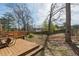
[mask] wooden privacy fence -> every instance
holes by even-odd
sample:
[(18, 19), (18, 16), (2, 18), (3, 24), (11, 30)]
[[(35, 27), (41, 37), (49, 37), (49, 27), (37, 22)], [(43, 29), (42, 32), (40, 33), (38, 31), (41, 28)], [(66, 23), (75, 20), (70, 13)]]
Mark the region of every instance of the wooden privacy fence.
[(11, 31), (9, 32), (1, 32), (0, 35), (4, 37), (9, 36), (10, 37), (17, 38), (25, 36), (29, 33), (28, 32), (22, 31)]

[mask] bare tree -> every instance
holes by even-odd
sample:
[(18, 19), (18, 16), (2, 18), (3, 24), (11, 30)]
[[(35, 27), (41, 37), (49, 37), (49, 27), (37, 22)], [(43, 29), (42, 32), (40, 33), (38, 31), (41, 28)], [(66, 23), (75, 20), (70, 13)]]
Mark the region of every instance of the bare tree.
[(12, 14), (7, 12), (4, 14), (3, 15), (0, 19), (3, 26), (3, 29), (7, 31), (11, 30), (12, 27), (14, 27), (14, 22), (15, 20)]
[(49, 43), (49, 38), (51, 30), (51, 24), (52, 20), (53, 22), (59, 19), (60, 17), (60, 13), (55, 19), (54, 16), (60, 12), (61, 14), (61, 10), (66, 7), (64, 6), (59, 7), (61, 8), (56, 7), (59, 6), (55, 3), (56, 4), (52, 3), (50, 9), (50, 13), (46, 19), (47, 21), (48, 19), (48, 30), (46, 38), (44, 43), (43, 54), (44, 56), (45, 54), (45, 48), (46, 48), (50, 51), (53, 56), (54, 54), (53, 55), (52, 51), (48, 46), (47, 44)]
[[(22, 24), (23, 24), (23, 30), (26, 31), (26, 30), (29, 31), (29, 27), (32, 21), (31, 14), (30, 15), (30, 10), (28, 8), (27, 4), (20, 4), (16, 3), (18, 4), (12, 4), (12, 7), (11, 4), (6, 4), (11, 8), (12, 8), (14, 16), (17, 20), (17, 23)], [(18, 26), (19, 26), (19, 25), (18, 24)]]

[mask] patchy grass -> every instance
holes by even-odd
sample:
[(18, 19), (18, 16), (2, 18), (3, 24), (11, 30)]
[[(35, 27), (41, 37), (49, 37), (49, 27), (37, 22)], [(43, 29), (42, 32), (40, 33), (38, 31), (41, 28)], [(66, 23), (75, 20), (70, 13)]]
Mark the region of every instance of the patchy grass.
[[(63, 38), (65, 38), (63, 36), (58, 34), (59, 35), (54, 35), (54, 38), (52, 34), (51, 38), (49, 39), (50, 41), (49, 45), (48, 43), (49, 49), (50, 47), (52, 51), (55, 56), (75, 56), (76, 55), (68, 45), (67, 42), (66, 44)], [(39, 44), (43, 44), (45, 42), (43, 42), (46, 37), (47, 36), (37, 35), (33, 34), (34, 37), (30, 38), (32, 39), (28, 38), (29, 41)], [(45, 52), (47, 56), (52, 54), (51, 53), (49, 50), (45, 50), (47, 51)], [(56, 36), (56, 37), (55, 38), (55, 36)], [(61, 37), (62, 37), (62, 38), (61, 39)]]

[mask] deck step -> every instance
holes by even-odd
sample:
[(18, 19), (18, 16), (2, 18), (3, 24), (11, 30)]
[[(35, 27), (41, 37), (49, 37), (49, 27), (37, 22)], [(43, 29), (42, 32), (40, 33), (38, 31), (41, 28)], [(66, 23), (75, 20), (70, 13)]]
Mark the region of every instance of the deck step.
[(26, 55), (39, 48), (39, 45), (36, 46), (29, 50), (17, 56), (22, 56)]
[(41, 51), (39, 50), (42, 50), (43, 46), (39, 46), (39, 47), (26, 55), (27, 56), (33, 56), (37, 54), (37, 53)]

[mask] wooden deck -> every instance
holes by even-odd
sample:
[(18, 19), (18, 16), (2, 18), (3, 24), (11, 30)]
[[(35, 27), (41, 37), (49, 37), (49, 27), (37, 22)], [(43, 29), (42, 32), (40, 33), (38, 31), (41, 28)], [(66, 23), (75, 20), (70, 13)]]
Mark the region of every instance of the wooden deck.
[[(36, 51), (38, 50), (39, 51), (43, 47), (39, 48), (39, 45), (22, 39), (17, 39), (15, 45), (9, 47), (3, 48), (3, 49), (0, 49), (0, 56), (20, 56), (21, 55), (21, 56), (24, 56), (24, 55), (31, 55), (35, 53), (35, 49), (36, 49)], [(29, 54), (29, 53), (32, 53), (32, 54)], [(38, 49), (39, 48), (39, 49)], [(33, 51), (34, 51), (34, 52)]]

